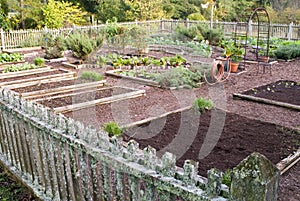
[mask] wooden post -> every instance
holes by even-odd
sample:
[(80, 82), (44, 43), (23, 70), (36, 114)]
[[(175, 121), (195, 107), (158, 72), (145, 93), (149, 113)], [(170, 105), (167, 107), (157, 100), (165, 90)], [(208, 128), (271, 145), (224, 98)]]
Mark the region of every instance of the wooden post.
[(189, 28), (189, 19), (187, 17), (186, 22), (186, 28)]
[(243, 160), (238, 166), (233, 169), (231, 186), (230, 191), (233, 200), (244, 200), (267, 201), (277, 201), (277, 192), (279, 180), (280, 172), (266, 157), (258, 153), (253, 153)]
[(292, 35), (293, 29), (293, 23), (292, 21), (289, 25), (289, 31), (288, 29), (287, 39), (289, 40), (293, 39), (292, 38), (293, 33)]
[(164, 29), (164, 22), (163, 18), (161, 18), (160, 23), (160, 31), (162, 32)]
[(5, 46), (4, 33), (3, 29), (1, 27), (0, 31), (1, 31), (0, 35), (1, 33), (1, 49), (4, 50), (5, 50)]

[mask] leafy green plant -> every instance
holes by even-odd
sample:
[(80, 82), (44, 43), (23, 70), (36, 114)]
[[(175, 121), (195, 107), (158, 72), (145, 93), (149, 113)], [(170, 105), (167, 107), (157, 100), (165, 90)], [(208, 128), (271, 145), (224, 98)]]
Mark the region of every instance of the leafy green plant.
[(159, 83), (162, 87), (177, 87), (182, 86), (190, 88), (193, 87), (198, 87), (198, 83), (200, 82), (202, 78), (202, 74), (200, 71), (196, 70), (191, 70), (182, 66), (179, 66), (179, 67), (168, 70), (160, 74), (153, 75), (153, 79)]
[(232, 170), (231, 169), (227, 169), (224, 173), (222, 179), (222, 183), (230, 187), (231, 183), (231, 181), (232, 175), (231, 177), (232, 173)]
[(11, 62), (18, 62), (24, 60), (24, 56), (19, 53), (4, 53), (0, 54), (0, 63)]
[(209, 110), (213, 108), (213, 104), (211, 100), (203, 98), (204, 97), (200, 97), (195, 100), (194, 101), (192, 106), (195, 111), (203, 112), (205, 110)]
[(103, 126), (104, 131), (106, 131), (109, 135), (110, 137), (115, 136), (119, 137), (120, 136), (122, 135), (122, 130), (116, 122), (107, 122), (109, 123), (105, 123)]
[(35, 59), (34, 57), (34, 64), (38, 66), (44, 66), (45, 64), (45, 59), (40, 57), (36, 57)]
[(97, 64), (102, 65), (106, 65), (109, 61), (110, 60), (106, 57), (102, 55), (99, 55), (97, 59)]
[(100, 74), (96, 72), (90, 71), (83, 71), (81, 74), (80, 78), (82, 79), (94, 81), (99, 81), (103, 80), (103, 76)]
[(182, 65), (185, 61), (186, 63), (186, 59), (179, 55), (177, 55), (175, 56), (170, 58), (169, 60), (171, 65), (176, 66)]
[(15, 64), (4, 67), (6, 68), (1, 72), (3, 73), (14, 72), (26, 70), (33, 69), (41, 68), (43, 66), (38, 66), (34, 64), (33, 64), (23, 63), (25, 64), (21, 64), (15, 65)]
[(245, 55), (245, 50), (242, 46), (238, 45), (236, 46), (235, 44), (229, 43), (225, 46), (225, 53), (224, 53), (226, 57), (230, 57), (231, 61), (235, 63), (240, 62), (243, 58), (244, 53)]

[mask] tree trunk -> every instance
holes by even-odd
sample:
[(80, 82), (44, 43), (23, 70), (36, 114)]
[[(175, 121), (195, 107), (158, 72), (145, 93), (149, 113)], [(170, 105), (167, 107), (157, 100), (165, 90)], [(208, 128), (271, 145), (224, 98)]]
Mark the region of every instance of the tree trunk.
[(24, 16), (23, 1), (24, 0), (20, 0), (21, 15), (21, 19), (22, 29), (26, 29), (26, 26)]

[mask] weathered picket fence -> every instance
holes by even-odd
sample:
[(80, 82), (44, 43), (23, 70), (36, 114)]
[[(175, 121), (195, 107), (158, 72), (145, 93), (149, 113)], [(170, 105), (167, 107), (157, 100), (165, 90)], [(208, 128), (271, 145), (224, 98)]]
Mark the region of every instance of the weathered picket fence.
[(126, 143), (115, 138), (109, 138), (107, 134), (90, 127), (85, 127), (80, 123), (56, 114), (50, 109), (38, 104), (24, 100), (17, 96), (12, 91), (0, 88), (0, 161), (6, 165), (14, 174), (33, 190), (35, 194), (43, 200), (65, 200), (80, 201), (84, 200), (107, 201), (152, 201), (156, 200), (165, 201), (195, 201), (206, 200), (223, 201), (231, 199), (236, 200), (276, 200), (279, 172), (269, 161), (258, 153), (254, 153), (244, 160), (234, 169), (230, 188), (222, 183), (222, 173), (215, 169), (209, 170), (207, 178), (197, 175), (198, 163), (187, 160), (182, 168), (175, 166), (175, 155), (166, 152), (160, 159), (156, 155), (156, 150), (150, 147), (140, 150), (137, 142), (133, 141)]
[[(7, 49), (24, 47), (45, 46), (47, 45), (47, 36), (52, 35), (52, 36), (61, 35), (66, 36), (71, 33), (75, 31), (79, 31), (91, 33), (97, 33), (101, 30), (107, 25), (102, 24), (101, 25), (85, 26), (75, 26), (71, 28), (53, 29), (29, 30), (14, 30), (5, 32), (0, 28), (1, 48), (2, 50)], [(138, 22), (139, 21), (120, 23), (127, 26), (136, 25), (140, 26), (149, 33), (169, 32), (173, 32), (178, 25), (190, 26), (194, 24), (204, 24), (208, 25), (211, 23), (208, 21), (202, 21), (180, 20), (169, 20), (161, 19), (163, 20), (158, 20)], [(270, 24), (270, 37), (279, 38), (289, 40), (300, 40), (300, 25), (296, 25), (292, 23), (290, 24)], [(234, 22), (219, 22), (215, 21), (212, 26), (220, 28), (223, 32), (225, 36), (232, 36), (238, 23)], [(253, 32), (257, 28), (257, 24), (253, 23), (252, 28)]]

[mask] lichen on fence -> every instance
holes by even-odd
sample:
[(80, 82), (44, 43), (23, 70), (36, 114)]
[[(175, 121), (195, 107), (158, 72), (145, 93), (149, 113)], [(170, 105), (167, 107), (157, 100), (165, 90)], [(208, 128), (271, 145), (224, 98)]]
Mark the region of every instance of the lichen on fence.
[[(0, 88), (0, 159), (14, 174), (25, 182), (42, 200), (146, 200), (185, 200), (190, 201), (197, 200), (228, 200), (231, 193), (228, 186), (222, 184), (222, 173), (214, 169), (208, 171), (208, 179), (197, 174), (198, 162), (187, 160), (182, 168), (176, 167), (176, 158), (174, 154), (166, 152), (161, 158), (156, 156), (156, 150), (150, 146), (141, 150), (138, 143), (132, 140), (126, 143), (118, 138), (109, 138), (107, 133), (89, 126), (85, 126), (80, 122), (75, 121), (60, 114), (55, 114), (54, 111), (39, 104), (24, 100), (11, 91)], [(277, 173), (274, 169), (275, 176), (270, 174), (268, 179), (277, 178)], [(262, 158), (259, 162), (266, 160)]]

